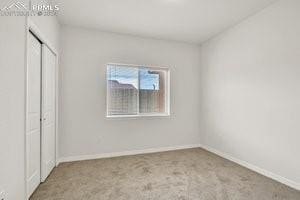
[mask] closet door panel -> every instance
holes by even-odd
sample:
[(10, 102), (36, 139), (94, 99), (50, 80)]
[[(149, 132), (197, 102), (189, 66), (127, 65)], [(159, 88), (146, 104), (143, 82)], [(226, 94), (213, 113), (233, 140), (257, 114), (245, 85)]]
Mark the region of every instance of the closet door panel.
[(55, 126), (56, 128), (55, 122), (56, 122), (55, 118), (56, 114), (55, 115), (56, 107), (56, 89), (55, 91), (56, 85), (56, 55), (45, 45), (43, 45), (43, 56), (42, 75), (43, 73), (42, 89), (43, 93), (42, 98), (42, 140), (41, 139), (42, 145), (42, 157), (41, 155), (42, 160), (41, 164), (42, 168), (41, 178), (42, 182), (45, 180), (55, 166), (56, 144), (56, 131)]
[(40, 138), (41, 128), (40, 126), (41, 102), (41, 44), (30, 32), (28, 44), (28, 57), (27, 80), (27, 89), (26, 122), (26, 168), (27, 192), (28, 198), (33, 193), (40, 183)]

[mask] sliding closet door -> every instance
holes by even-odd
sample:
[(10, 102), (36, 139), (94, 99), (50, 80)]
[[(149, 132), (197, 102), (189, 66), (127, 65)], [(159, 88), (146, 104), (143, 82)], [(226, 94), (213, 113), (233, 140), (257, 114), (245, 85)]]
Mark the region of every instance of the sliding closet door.
[(42, 118), (42, 134), (41, 147), (42, 153), (41, 160), (42, 158), (41, 167), (41, 181), (43, 182), (47, 177), (55, 166), (56, 142), (56, 132), (55, 125), (56, 119), (55, 121), (56, 113), (55, 115), (56, 105), (56, 89), (55, 91), (56, 85), (56, 80), (55, 76), (56, 72), (56, 55), (45, 45), (43, 45), (42, 50), (43, 54), (42, 75)]
[(27, 193), (28, 197), (30, 196), (40, 183), (40, 123), (41, 89), (41, 44), (30, 32), (28, 43), (28, 57), (27, 80), (27, 89), (26, 122), (26, 160), (27, 170), (26, 174), (27, 186)]

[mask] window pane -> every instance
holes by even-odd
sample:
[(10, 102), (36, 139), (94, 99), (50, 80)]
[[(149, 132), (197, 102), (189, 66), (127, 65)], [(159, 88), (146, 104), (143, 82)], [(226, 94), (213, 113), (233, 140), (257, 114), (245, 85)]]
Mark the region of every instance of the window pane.
[(169, 73), (167, 69), (141, 67), (118, 64), (107, 64), (107, 116), (138, 115), (169, 114), (168, 108), (169, 102), (168, 79)]
[(108, 65), (108, 70), (107, 74), (108, 80), (107, 79), (108, 89), (108, 115), (136, 115), (138, 112), (137, 108), (138, 104), (138, 68), (118, 66), (116, 65)]
[(165, 72), (161, 70), (144, 69), (140, 69), (139, 72), (139, 89), (140, 87), (139, 94), (139, 112), (142, 113), (165, 113)]

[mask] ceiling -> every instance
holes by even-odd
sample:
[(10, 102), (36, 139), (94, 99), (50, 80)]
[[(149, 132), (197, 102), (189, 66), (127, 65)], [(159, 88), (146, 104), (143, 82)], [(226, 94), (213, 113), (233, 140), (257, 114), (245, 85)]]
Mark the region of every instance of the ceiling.
[(56, 0), (60, 7), (59, 19), (62, 24), (72, 25), (89, 28), (94, 28), (103, 31), (128, 34), (139, 36), (187, 42), (200, 44), (210, 38), (229, 27), (256, 13), (273, 2), (275, 0), (85, 0)]

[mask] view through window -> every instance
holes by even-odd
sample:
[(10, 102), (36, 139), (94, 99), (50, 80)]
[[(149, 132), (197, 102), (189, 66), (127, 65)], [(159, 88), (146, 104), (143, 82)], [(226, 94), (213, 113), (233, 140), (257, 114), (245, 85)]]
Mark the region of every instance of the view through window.
[(107, 116), (123, 116), (162, 115), (168, 115), (169, 111), (169, 94), (168, 87), (169, 71), (165, 68), (154, 67), (138, 66), (115, 64), (107, 64)]

